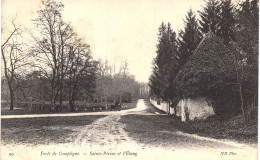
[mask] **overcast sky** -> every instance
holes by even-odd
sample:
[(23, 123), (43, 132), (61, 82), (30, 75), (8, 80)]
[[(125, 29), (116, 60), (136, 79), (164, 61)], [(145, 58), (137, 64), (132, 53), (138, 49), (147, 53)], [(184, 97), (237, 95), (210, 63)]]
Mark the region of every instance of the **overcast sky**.
[[(115, 62), (117, 66), (126, 59), (129, 65), (129, 72), (135, 76), (138, 81), (147, 82), (152, 71), (152, 60), (156, 55), (156, 48), (158, 28), (162, 21), (171, 23), (174, 30), (177, 31), (183, 27), (183, 20), (188, 10), (191, 8), (196, 12), (201, 9), (204, 4), (204, 0), (60, 0), (65, 6), (63, 13), (63, 16), (66, 21), (71, 22), (79, 35), (84, 38), (87, 43), (91, 45), (92, 55), (95, 59), (108, 59), (111, 64)], [(8, 27), (12, 18), (17, 15), (16, 22), (27, 28), (32, 28), (32, 24), (31, 20), (35, 17), (41, 4), (41, 0), (2, 0), (2, 24)]]

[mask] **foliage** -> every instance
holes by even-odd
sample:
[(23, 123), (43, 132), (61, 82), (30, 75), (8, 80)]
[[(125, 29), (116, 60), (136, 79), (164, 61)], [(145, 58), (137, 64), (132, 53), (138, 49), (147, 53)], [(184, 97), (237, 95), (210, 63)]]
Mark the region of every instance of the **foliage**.
[(153, 61), (154, 65), (152, 77), (151, 75), (150, 80), (150, 84), (151, 91), (154, 95), (163, 99), (166, 100), (172, 97), (174, 93), (172, 83), (174, 78), (177, 73), (178, 67), (178, 59), (177, 46), (176, 33), (172, 31), (172, 29), (170, 24), (169, 22), (167, 26), (163, 23), (162, 23), (159, 29), (157, 51), (156, 50), (157, 55)]
[(247, 119), (251, 120), (258, 116), (252, 116), (251, 114), (256, 112), (258, 104), (258, 74), (259, 42), (259, 11), (259, 4), (258, 0), (246, 0), (240, 3), (239, 7), (236, 11), (236, 15), (237, 25), (235, 29), (235, 37), (240, 50), (244, 51), (244, 59), (246, 62), (246, 66), (244, 67), (245, 77), (243, 81), (243, 89), (245, 102), (247, 113)]
[(220, 4), (219, 0), (209, 0), (206, 2), (206, 6), (203, 9), (203, 11), (199, 11), (199, 12), (201, 19), (199, 22), (200, 24), (200, 28), (199, 28), (202, 33), (206, 33), (210, 30), (214, 33), (216, 33), (218, 25), (217, 27), (217, 25), (219, 21), (220, 17), (219, 18), (220, 10)]
[[(219, 0), (208, 0), (203, 10), (199, 12), (200, 15), (199, 28), (194, 15), (190, 9), (186, 17), (184, 30), (179, 31), (178, 46), (179, 52), (175, 61), (163, 61), (163, 66), (168, 66), (172, 72), (163, 72), (160, 65), (160, 56), (167, 55), (167, 50), (163, 49), (161, 44), (168, 44), (163, 41), (163, 33), (166, 32), (166, 26), (162, 25), (159, 30), (159, 39), (157, 47), (157, 56), (153, 63), (153, 73), (150, 78), (150, 87), (154, 95), (165, 100), (172, 99), (173, 106), (181, 98), (185, 98), (202, 96), (211, 101), (213, 105), (216, 115), (223, 115), (225, 114), (234, 116), (241, 113), (243, 118), (250, 121), (256, 119), (256, 114), (253, 114), (256, 110), (258, 102), (257, 98), (258, 94), (258, 40), (258, 0), (248, 0), (239, 3), (239, 7), (235, 8), (230, 0), (217, 1)], [(170, 95), (160, 95), (167, 87), (174, 93)], [(200, 32), (204, 33), (204, 38), (200, 43)], [(165, 81), (163, 77), (171, 77), (170, 81)]]
[(199, 30), (198, 29), (199, 26), (198, 26), (196, 18), (193, 11), (190, 9), (187, 14), (185, 21), (185, 23), (184, 32), (182, 29), (179, 33), (179, 36), (178, 41), (179, 47), (178, 45), (179, 54), (178, 56), (180, 60), (180, 65), (182, 66), (188, 59), (193, 53), (195, 49), (196, 49), (202, 38), (202, 36)]
[(222, 38), (223, 42), (225, 45), (229, 45), (231, 43), (229, 42), (235, 41), (234, 31), (235, 23), (234, 12), (234, 8), (232, 4), (231, 5), (231, 0), (223, 0), (220, 5), (220, 12), (219, 16), (220, 18), (217, 26), (218, 26), (216, 33), (216, 35)]

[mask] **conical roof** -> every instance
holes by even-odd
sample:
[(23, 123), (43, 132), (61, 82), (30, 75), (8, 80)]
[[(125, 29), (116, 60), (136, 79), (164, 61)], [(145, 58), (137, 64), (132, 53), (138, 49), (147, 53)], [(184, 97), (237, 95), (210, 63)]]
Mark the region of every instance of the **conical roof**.
[(175, 79), (175, 84), (178, 90), (185, 95), (189, 95), (188, 91), (189, 92), (200, 94), (205, 89), (207, 89), (207, 84), (210, 85), (212, 84), (212, 81), (219, 80), (218, 78), (223, 77), (223, 74), (225, 74), (226, 67), (228, 62), (225, 58), (229, 52), (228, 48), (224, 45), (222, 41), (210, 31), (204, 36), (204, 37), (198, 46), (195, 50), (193, 54), (188, 60), (182, 68), (177, 75)]

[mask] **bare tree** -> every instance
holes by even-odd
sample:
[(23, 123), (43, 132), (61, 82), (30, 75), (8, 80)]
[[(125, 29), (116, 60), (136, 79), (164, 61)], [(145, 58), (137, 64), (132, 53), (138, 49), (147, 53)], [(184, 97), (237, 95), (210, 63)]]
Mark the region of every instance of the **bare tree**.
[(38, 17), (33, 21), (39, 31), (38, 37), (32, 34), (32, 36), (36, 43), (32, 50), (33, 56), (35, 60), (33, 66), (41, 70), (44, 74), (50, 81), (51, 87), (51, 93), (50, 95), (52, 103), (55, 103), (58, 98), (58, 95), (60, 95), (60, 103), (62, 106), (63, 89), (62, 91), (64, 77), (67, 70), (68, 58), (70, 45), (72, 37), (75, 33), (69, 23), (65, 23), (62, 18), (61, 12), (63, 9), (63, 4), (55, 2), (56, 1), (46, 0), (43, 6), (38, 12)]
[(122, 103), (122, 96), (126, 90), (125, 88), (126, 88), (127, 77), (128, 73), (128, 63), (126, 59), (123, 64), (121, 63), (120, 69), (119, 73), (121, 78), (120, 79), (121, 83), (120, 84), (120, 103)]
[(97, 85), (96, 92), (100, 97), (102, 103), (104, 97), (106, 104), (107, 102), (107, 98), (109, 94), (111, 85), (109, 78), (108, 78), (110, 75), (111, 66), (109, 66), (109, 64), (107, 60), (106, 59), (103, 63), (101, 59), (98, 60), (97, 73)]
[(70, 47), (69, 62), (68, 66), (69, 92), (69, 103), (71, 110), (71, 111), (75, 111), (75, 99), (80, 87), (85, 89), (89, 89), (95, 85), (95, 83), (96, 62), (92, 60), (92, 58), (90, 55), (90, 46), (86, 44), (83, 40), (76, 37), (72, 47)]
[[(4, 41), (2, 41), (1, 47), (3, 63), (4, 63), (4, 72), (6, 80), (8, 85), (10, 96), (10, 110), (14, 110), (14, 98), (16, 89), (20, 86), (20, 80), (19, 75), (22, 71), (21, 68), (29, 64), (25, 62), (25, 59), (28, 55), (28, 53), (25, 53), (23, 49), (23, 45), (20, 41), (19, 43), (19, 38), (21, 38), (22, 30), (20, 26), (18, 28), (15, 24), (15, 18), (12, 22), (13, 29), (11, 31), (7, 37)], [(7, 31), (3, 27), (2, 30), (2, 34), (7, 34), (9, 33), (3, 33)]]
[(59, 59), (60, 67), (60, 87), (59, 85), (60, 92), (59, 90), (60, 96), (60, 105), (62, 105), (63, 99), (63, 88), (64, 78), (68, 68), (69, 58), (70, 54), (69, 49), (71, 46), (71, 40), (72, 38), (75, 34), (70, 24), (61, 23), (59, 26), (58, 35), (60, 43), (59, 52), (61, 52)]
[[(137, 98), (139, 85), (135, 80), (134, 76), (130, 75), (128, 72), (128, 64), (126, 60), (121, 63), (120, 67), (116, 72), (115, 69), (115, 64), (113, 65), (109, 65), (107, 61), (103, 62), (99, 60), (97, 79), (96, 97), (100, 97), (101, 100), (103, 96), (108, 97), (109, 97), (110, 101), (112, 100), (121, 102), (123, 101), (123, 97), (127, 97), (136, 96)], [(111, 70), (115, 70), (112, 73)]]

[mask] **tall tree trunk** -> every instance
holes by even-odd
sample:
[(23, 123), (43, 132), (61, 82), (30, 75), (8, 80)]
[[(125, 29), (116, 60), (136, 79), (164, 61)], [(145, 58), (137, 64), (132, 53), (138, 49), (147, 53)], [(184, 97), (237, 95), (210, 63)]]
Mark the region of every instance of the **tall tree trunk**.
[(14, 109), (13, 105), (14, 103), (14, 91), (13, 93), (12, 89), (10, 89), (10, 110), (13, 111)]
[(76, 86), (74, 83), (73, 88), (71, 91), (71, 97), (70, 102), (71, 108), (71, 112), (74, 112), (75, 110), (75, 90)]
[(2, 56), (4, 64), (4, 70), (5, 76), (7, 81), (10, 94), (10, 110), (13, 110), (14, 109), (13, 105), (14, 97), (14, 92), (12, 84), (13, 80), (13, 74), (14, 70), (10, 70), (12, 71), (11, 73), (11, 77), (9, 77), (8, 73), (6, 72), (8, 72), (6, 59), (3, 48), (3, 44), (1, 49), (2, 53)]
[(72, 73), (70, 70), (69, 81), (69, 101), (70, 111), (73, 112), (75, 111), (75, 106), (73, 105), (72, 96)]
[(72, 99), (69, 99), (70, 111), (73, 112), (75, 111), (75, 107), (74, 103)]
[(54, 89), (55, 75), (56, 73), (54, 69), (52, 69), (52, 75), (53, 73), (51, 80), (51, 96), (50, 94), (51, 98), (50, 96), (51, 102), (52, 103), (54, 103)]
[(238, 84), (239, 88), (239, 93), (241, 104), (241, 109), (244, 120), (246, 120), (244, 108), (244, 101), (242, 93), (241, 83)]
[(62, 106), (63, 101), (62, 97), (63, 99), (63, 86), (64, 72), (64, 60), (63, 62), (64, 56), (64, 43), (62, 38), (62, 43), (61, 58), (61, 72), (60, 87), (60, 106)]
[(69, 89), (69, 101), (70, 111), (73, 112), (75, 111), (75, 107), (73, 99), (73, 95), (71, 87)]
[(63, 73), (61, 78), (60, 85), (60, 103), (59, 101), (60, 105), (61, 107), (63, 103), (63, 98), (62, 100), (63, 96)]

